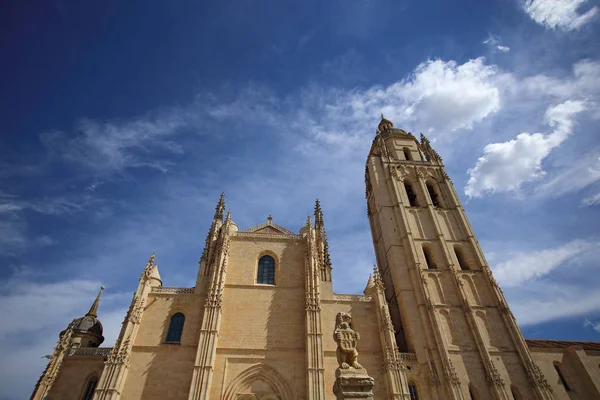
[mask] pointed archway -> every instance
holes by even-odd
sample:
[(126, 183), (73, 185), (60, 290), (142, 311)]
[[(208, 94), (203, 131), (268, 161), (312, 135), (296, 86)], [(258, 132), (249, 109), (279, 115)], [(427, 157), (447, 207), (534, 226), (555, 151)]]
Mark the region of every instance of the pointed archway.
[(251, 386), (254, 381), (262, 381), (268, 385), (273, 391), (273, 395), (280, 400), (292, 400), (292, 392), (289, 386), (281, 374), (274, 369), (263, 364), (255, 364), (242, 372), (230, 383), (224, 393), (223, 400), (237, 400), (242, 391)]

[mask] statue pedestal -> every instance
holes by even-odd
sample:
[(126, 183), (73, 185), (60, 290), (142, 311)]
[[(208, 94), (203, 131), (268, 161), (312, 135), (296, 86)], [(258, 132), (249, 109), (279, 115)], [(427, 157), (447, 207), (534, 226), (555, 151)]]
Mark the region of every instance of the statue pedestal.
[(368, 375), (366, 369), (342, 369), (338, 368), (336, 371), (336, 379), (333, 390), (337, 400), (358, 399), (373, 400), (373, 396), (372, 389), (374, 385), (374, 379)]

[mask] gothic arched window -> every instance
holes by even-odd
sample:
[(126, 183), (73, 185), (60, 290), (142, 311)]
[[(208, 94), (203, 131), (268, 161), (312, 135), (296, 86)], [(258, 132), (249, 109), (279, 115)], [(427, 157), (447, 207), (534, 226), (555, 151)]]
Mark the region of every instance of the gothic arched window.
[(418, 392), (416, 384), (412, 381), (410, 381), (408, 385), (410, 397), (410, 400), (418, 400), (419, 398), (418, 396)]
[(511, 392), (514, 400), (521, 400), (521, 397), (519, 396), (517, 388), (513, 385), (511, 385)]
[(412, 158), (410, 150), (408, 147), (404, 147), (403, 150), (404, 155), (405, 159), (405, 160), (412, 161)]
[(181, 313), (178, 312), (171, 317), (166, 339), (166, 343), (180, 343), (183, 329), (185, 320), (185, 316)]
[(264, 284), (275, 285), (275, 261), (272, 256), (267, 255), (263, 255), (260, 259), (258, 263), (257, 282), (259, 284)]
[(454, 249), (455, 253), (459, 266), (461, 270), (469, 270), (469, 268), (465, 260), (464, 255), (461, 249), (460, 249), (456, 247)]
[(437, 267), (435, 264), (435, 259), (434, 259), (430, 248), (426, 247), (423, 247), (423, 252), (426, 264), (427, 269), (437, 269)]
[(431, 200), (435, 208), (440, 207), (440, 202), (438, 198), (438, 194), (434, 187), (433, 183), (429, 182), (426, 182), (426, 186)]
[(471, 400), (478, 400), (478, 397), (476, 396), (476, 392), (472, 385), (470, 383), (469, 388), (469, 393)]
[(91, 400), (93, 397), (98, 381), (98, 377), (95, 375), (90, 378), (89, 379), (86, 385), (85, 390), (82, 397), (82, 400)]
[(411, 207), (416, 207), (418, 206), (417, 197), (414, 191), (413, 190), (412, 186), (409, 182), (405, 181), (404, 184), (405, 190)]

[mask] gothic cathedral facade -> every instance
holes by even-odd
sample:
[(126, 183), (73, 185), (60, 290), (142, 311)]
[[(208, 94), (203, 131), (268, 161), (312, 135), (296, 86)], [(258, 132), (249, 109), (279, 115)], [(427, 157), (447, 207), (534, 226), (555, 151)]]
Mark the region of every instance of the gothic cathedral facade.
[(525, 340), (486, 261), (440, 157), (423, 135), (420, 140), (382, 118), (367, 159), (365, 174), (367, 208), (377, 263), (362, 295), (335, 294), (332, 287), (332, 266), (320, 203), (298, 234), (273, 222), (272, 218), (251, 228), (240, 231), (229, 213), (225, 214), (224, 195), (219, 200), (200, 261), (196, 285), (191, 288), (164, 287), (153, 255), (145, 266), (114, 347), (102, 347), (102, 326), (97, 317), (100, 293), (85, 316), (72, 321), (59, 337), (59, 342), (32, 395), (33, 400), (147, 400), (158, 399), (199, 400), (335, 400), (336, 344), (332, 336), (337, 312), (352, 316), (352, 329), (360, 333), (359, 360), (374, 380), (373, 398), (384, 400), (519, 400), (523, 399), (550, 400), (600, 399), (600, 343), (536, 340)]

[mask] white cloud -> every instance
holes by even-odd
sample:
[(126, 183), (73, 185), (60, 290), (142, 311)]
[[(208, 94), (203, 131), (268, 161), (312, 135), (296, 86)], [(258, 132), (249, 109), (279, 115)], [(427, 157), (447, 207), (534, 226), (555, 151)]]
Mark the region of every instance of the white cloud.
[(598, 12), (598, 7), (595, 6), (580, 14), (581, 7), (588, 2), (585, 0), (527, 0), (524, 5), (524, 9), (534, 21), (543, 26), (550, 29), (561, 29), (567, 31), (576, 30), (592, 20)]
[(590, 327), (597, 332), (600, 333), (600, 322), (593, 322), (588, 319), (585, 319), (584, 322), (584, 327)]
[(515, 254), (509, 259), (497, 265), (493, 270), (496, 278), (501, 286), (506, 287), (513, 287), (521, 285), (526, 282), (544, 277), (556, 269), (567, 264), (584, 255), (591, 250), (596, 250), (600, 247), (600, 243), (589, 241), (576, 240), (554, 249), (548, 249), (531, 252), (526, 252)]
[(168, 139), (190, 125), (195, 121), (195, 116), (182, 108), (174, 108), (126, 121), (111, 121), (101, 122), (88, 119), (81, 119), (77, 124), (73, 135), (58, 131), (46, 132), (41, 135), (42, 142), (56, 154), (67, 161), (82, 165), (98, 175), (110, 175), (121, 172), (125, 169), (145, 167), (165, 171), (171, 163), (156, 155), (160, 152), (174, 154), (179, 154), (184, 151), (180, 145)]
[[(340, 151), (340, 145), (347, 148), (342, 152), (363, 150), (373, 138), (373, 131), (365, 131), (365, 127), (375, 127), (380, 113), (383, 113), (397, 125), (409, 130), (411, 127), (430, 132), (444, 132), (444, 136), (450, 136), (455, 131), (472, 129), (474, 124), (497, 112), (500, 108), (500, 91), (496, 84), (498, 72), (495, 66), (487, 65), (482, 57), (459, 64), (454, 61), (430, 60), (417, 66), (409, 77), (386, 86), (373, 86), (365, 90), (359, 89), (347, 91), (312, 87), (303, 92), (300, 109), (293, 117), (293, 124), (305, 132), (308, 130), (317, 144), (327, 146), (336, 145), (336, 151)], [(308, 143), (304, 140), (304, 150), (315, 151), (314, 143)]]
[(518, 190), (523, 183), (529, 182), (543, 177), (545, 173), (542, 168), (542, 161), (572, 133), (574, 115), (586, 109), (583, 101), (567, 101), (556, 106), (548, 108), (545, 115), (545, 122), (554, 129), (551, 134), (533, 133), (535, 134), (521, 133), (516, 138), (506, 142), (494, 143), (485, 146), (483, 155), (477, 161), (475, 166), (467, 171), (470, 177), (465, 188), (465, 193), (470, 197), (479, 197), (487, 193), (513, 191)]
[(598, 193), (584, 198), (582, 201), (582, 205), (585, 206), (594, 206), (600, 204), (600, 193)]
[(491, 48), (492, 52), (500, 51), (504, 53), (508, 53), (510, 51), (510, 47), (503, 45), (499, 44), (499, 38), (493, 35), (490, 35), (486, 40), (481, 43), (487, 45)]
[[(568, 193), (576, 193), (591, 186), (600, 181), (600, 158), (597, 151), (593, 151), (588, 154), (583, 154), (574, 159), (570, 156), (566, 161), (566, 165), (560, 165), (560, 171), (555, 173), (552, 178), (538, 185), (535, 190), (534, 196), (539, 198), (550, 197), (556, 197), (564, 195)], [(593, 205), (600, 200), (599, 196), (590, 195), (582, 200), (582, 206), (588, 206)]]
[(551, 321), (556, 319), (588, 314), (599, 310), (600, 298), (600, 292), (596, 290), (584, 290), (580, 287), (569, 285), (538, 284), (531, 288), (519, 287), (520, 291), (526, 293), (525, 298), (518, 298), (524, 294), (519, 295), (515, 294), (515, 299), (509, 302), (512, 310), (517, 320), (520, 325), (531, 325)]

